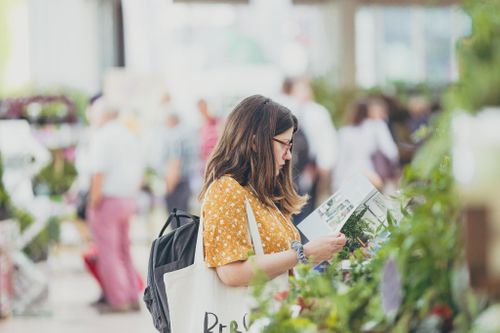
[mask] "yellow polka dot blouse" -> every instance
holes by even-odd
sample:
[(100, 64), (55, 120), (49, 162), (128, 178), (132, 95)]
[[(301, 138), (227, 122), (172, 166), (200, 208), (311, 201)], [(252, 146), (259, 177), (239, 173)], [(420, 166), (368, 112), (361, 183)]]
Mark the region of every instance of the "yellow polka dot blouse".
[(213, 183), (210, 187), (202, 207), (202, 212), (204, 227), (204, 249), (206, 262), (209, 267), (216, 267), (237, 261), (246, 260), (253, 251), (248, 229), (245, 200), (248, 199), (254, 212), (262, 242), (264, 253), (268, 254), (289, 250), (292, 240), (299, 240), (300, 236), (294, 225), (279, 212), (277, 208), (268, 208), (258, 199), (250, 188), (241, 186), (237, 181), (229, 176), (224, 176)]

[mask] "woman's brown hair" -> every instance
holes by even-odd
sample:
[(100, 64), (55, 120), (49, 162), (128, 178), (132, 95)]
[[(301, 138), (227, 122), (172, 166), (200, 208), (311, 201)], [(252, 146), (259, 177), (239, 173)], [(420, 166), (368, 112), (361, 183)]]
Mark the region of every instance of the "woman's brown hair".
[(277, 206), (283, 214), (288, 216), (298, 213), (307, 200), (305, 196), (298, 195), (293, 186), (291, 161), (286, 161), (281, 171), (276, 175), (272, 138), (292, 128), (294, 133), (298, 126), (297, 120), (290, 110), (266, 97), (259, 95), (254, 95), (244, 99), (233, 110), (227, 118), (222, 135), (210, 157), (205, 170), (204, 182), (199, 198), (203, 198), (211, 183), (225, 175), (231, 176), (242, 186), (251, 185), (255, 190), (259, 200), (269, 207)]
[(354, 126), (358, 126), (362, 124), (368, 117), (368, 104), (366, 100), (364, 99), (357, 99), (352, 106), (351, 111), (350, 109), (351, 115), (350, 124)]

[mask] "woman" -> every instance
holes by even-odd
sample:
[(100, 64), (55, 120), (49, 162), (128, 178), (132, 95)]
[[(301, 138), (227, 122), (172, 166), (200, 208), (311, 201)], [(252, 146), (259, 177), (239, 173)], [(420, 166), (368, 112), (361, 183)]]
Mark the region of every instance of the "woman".
[(350, 124), (340, 129), (339, 134), (339, 155), (338, 162), (334, 171), (333, 182), (333, 191), (337, 190), (342, 180), (347, 179), (357, 174), (364, 174), (378, 189), (383, 190), (385, 179), (378, 169), (374, 162), (374, 158), (376, 154), (384, 155), (389, 163), (396, 165), (398, 158), (398, 152), (397, 147), (384, 120), (387, 115), (386, 107), (381, 100), (374, 99), (368, 100), (362, 99), (355, 102), (351, 111), (351, 115)]
[[(297, 230), (291, 222), (291, 216), (298, 213), (307, 199), (298, 195), (293, 187), (291, 166), (293, 137), (298, 125), (297, 120), (287, 108), (260, 95), (254, 95), (245, 99), (232, 111), (227, 120), (221, 137), (208, 162), (205, 173), (205, 181), (200, 196), (203, 200), (202, 211), (204, 226), (204, 241), (205, 261), (209, 267), (215, 267), (217, 273), (222, 282), (230, 286), (247, 286), (255, 275), (255, 269), (264, 271), (270, 279), (278, 276), (290, 270), (300, 261), (318, 263), (329, 259), (345, 245), (346, 240), (344, 234), (327, 235), (303, 245), (298, 242), (300, 238)], [(253, 250), (248, 231), (245, 204), (248, 199), (255, 215), (265, 255), (249, 256)]]

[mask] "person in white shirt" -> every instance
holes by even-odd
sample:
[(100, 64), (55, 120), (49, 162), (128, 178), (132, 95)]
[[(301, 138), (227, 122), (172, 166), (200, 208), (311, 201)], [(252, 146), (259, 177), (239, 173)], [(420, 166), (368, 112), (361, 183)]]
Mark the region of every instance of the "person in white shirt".
[[(329, 113), (325, 107), (315, 102), (312, 89), (308, 78), (300, 78), (295, 80), (292, 89), (292, 94), (297, 102), (296, 106), (292, 111), (302, 125), (301, 125), (308, 142), (310, 160), (313, 161), (313, 168), (309, 167), (300, 181), (307, 183), (302, 186), (311, 188), (307, 192), (310, 196), (309, 202), (300, 215), (300, 219), (306, 216), (316, 207), (319, 191), (318, 186), (323, 183), (327, 184), (336, 161), (337, 153), (337, 134)], [(328, 186), (326, 191), (331, 190)]]
[[(308, 138), (305, 133), (303, 126), (300, 125), (294, 133), (293, 146), (293, 153), (294, 157), (292, 161), (293, 180), (296, 191), (301, 195), (308, 195), (309, 198), (307, 202), (302, 208), (300, 213), (292, 217), (293, 222), (296, 226), (314, 210), (315, 200), (315, 195), (316, 187), (314, 186), (314, 179), (316, 176), (316, 166), (315, 161), (310, 155)], [(300, 112), (300, 107), (299, 102), (296, 97), (292, 95), (294, 79), (286, 77), (282, 83), (281, 92), (273, 99), (286, 107), (295, 115)], [(299, 229), (302, 242), (308, 241)]]
[(383, 178), (376, 172), (373, 160), (373, 155), (378, 152), (382, 154), (390, 161), (397, 164), (398, 156), (398, 150), (386, 123), (379, 117), (372, 115), (373, 119), (369, 117), (369, 101), (362, 100), (354, 103), (350, 125), (341, 128), (339, 132), (339, 155), (338, 162), (335, 168), (332, 187), (335, 191), (343, 181), (357, 174), (364, 174), (376, 187), (381, 189), (383, 186)]
[(142, 181), (143, 171), (143, 159), (138, 138), (117, 119), (118, 111), (101, 98), (93, 104), (97, 111), (102, 113), (102, 121), (91, 140), (89, 157), (92, 176), (88, 212), (89, 223), (98, 254), (97, 268), (103, 284), (107, 304), (100, 308), (101, 312), (117, 312), (133, 310), (139, 310), (137, 277), (130, 254), (129, 221), (136, 208), (136, 198)]

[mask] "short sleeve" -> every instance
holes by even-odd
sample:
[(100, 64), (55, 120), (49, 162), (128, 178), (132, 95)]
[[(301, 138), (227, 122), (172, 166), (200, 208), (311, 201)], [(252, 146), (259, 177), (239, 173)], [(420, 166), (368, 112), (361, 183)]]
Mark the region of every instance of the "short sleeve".
[(245, 192), (242, 186), (232, 178), (226, 176), (214, 182), (210, 187), (204, 202), (202, 212), (204, 227), (204, 249), (206, 262), (209, 267), (218, 267), (236, 261), (246, 260), (252, 250), (248, 230), (248, 225), (246, 220), (245, 199)]
[(373, 127), (375, 131), (376, 140), (377, 144), (377, 148), (382, 151), (383, 154), (392, 161), (397, 161), (398, 157), (398, 150), (393, 138), (389, 130), (388, 125), (384, 121), (380, 120), (372, 120)]

